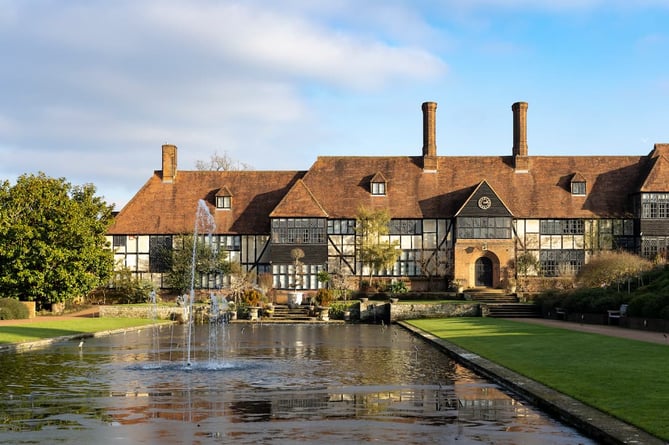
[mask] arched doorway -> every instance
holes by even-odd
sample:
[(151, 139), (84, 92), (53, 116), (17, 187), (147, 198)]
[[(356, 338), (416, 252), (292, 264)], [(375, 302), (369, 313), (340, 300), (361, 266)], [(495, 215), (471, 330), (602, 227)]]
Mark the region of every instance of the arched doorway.
[(481, 257), (476, 260), (475, 265), (475, 286), (480, 287), (493, 287), (493, 264), (491, 259), (486, 257)]

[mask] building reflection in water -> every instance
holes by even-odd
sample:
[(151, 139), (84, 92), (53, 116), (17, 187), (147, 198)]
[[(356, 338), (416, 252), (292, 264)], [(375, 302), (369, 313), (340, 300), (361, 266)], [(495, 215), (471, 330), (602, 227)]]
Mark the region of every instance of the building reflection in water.
[(124, 437), (130, 443), (159, 440), (166, 444), (192, 442), (201, 437), (255, 444), (269, 441), (350, 443), (371, 440), (400, 443), (436, 443), (446, 436), (490, 443), (592, 443), (517, 400), (398, 327), (362, 326), (230, 326), (225, 330), (220, 362), (208, 362), (207, 330), (195, 337), (194, 366), (186, 370), (181, 353), (183, 343), (176, 328), (164, 329), (157, 343), (149, 331), (88, 340), (83, 354), (74, 345), (62, 344), (43, 350), (12, 355), (0, 354), (0, 367), (7, 372), (0, 374), (0, 410), (4, 415), (0, 430), (8, 444), (26, 440), (35, 443), (104, 443)]

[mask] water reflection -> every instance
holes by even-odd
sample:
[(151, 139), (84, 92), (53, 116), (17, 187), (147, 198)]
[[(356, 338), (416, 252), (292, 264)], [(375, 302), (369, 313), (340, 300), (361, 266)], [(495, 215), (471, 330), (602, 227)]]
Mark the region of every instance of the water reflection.
[(231, 325), (220, 331), (219, 351), (212, 357), (207, 326), (194, 330), (192, 348), (192, 366), (187, 366), (184, 350), (184, 331), (182, 326), (167, 326), (154, 333), (151, 329), (87, 341), (82, 351), (75, 342), (62, 343), (47, 349), (1, 355), (0, 443), (229, 443), (291, 443), (295, 442), (352, 443), (367, 441), (422, 444), (427, 443), (563, 444), (591, 442), (504, 393), (495, 385), (480, 378), (400, 328), (392, 326)]

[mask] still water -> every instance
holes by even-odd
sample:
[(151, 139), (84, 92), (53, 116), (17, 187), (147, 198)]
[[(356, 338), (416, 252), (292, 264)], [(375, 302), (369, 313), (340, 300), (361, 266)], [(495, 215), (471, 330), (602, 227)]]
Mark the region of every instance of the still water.
[(365, 442), (415, 444), (588, 444), (595, 443), (539, 412), (456, 363), (431, 346), (397, 326), (236, 324), (219, 326), (211, 332), (208, 326), (195, 326), (190, 365), (186, 358), (186, 326), (166, 326), (87, 340), (80, 350), (77, 341), (59, 343), (48, 348), (13, 354), (0, 354), (0, 444), (218, 444), (223, 443), (256, 444), (327, 443), (345, 444)]

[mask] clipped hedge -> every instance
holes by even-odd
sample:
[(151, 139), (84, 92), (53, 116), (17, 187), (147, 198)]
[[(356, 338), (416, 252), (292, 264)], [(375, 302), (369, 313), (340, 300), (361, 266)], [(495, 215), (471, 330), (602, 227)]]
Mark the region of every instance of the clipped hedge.
[(29, 310), (24, 304), (17, 300), (12, 298), (0, 298), (0, 320), (27, 319), (29, 316)]
[(641, 293), (634, 296), (629, 302), (628, 311), (628, 315), (634, 317), (657, 318), (669, 320), (669, 294), (663, 293)]
[(571, 313), (605, 313), (609, 310), (619, 309), (620, 305), (630, 300), (630, 295), (626, 293), (621, 293), (614, 290), (603, 288), (584, 288), (562, 292), (553, 290), (545, 292), (538, 296), (534, 303), (541, 305), (543, 313), (554, 312), (555, 308), (559, 307), (564, 309)]
[(537, 297), (534, 303), (541, 305), (542, 314), (555, 313), (555, 308), (561, 308), (570, 313), (606, 314), (608, 310), (618, 310), (622, 304), (628, 304), (627, 316), (632, 317), (638, 317), (669, 320), (669, 270), (665, 268), (659, 268), (651, 272), (644, 274), (635, 285), (631, 293), (626, 290), (619, 290), (615, 287), (595, 288), (581, 288), (568, 291), (562, 291), (552, 290), (544, 292)]

